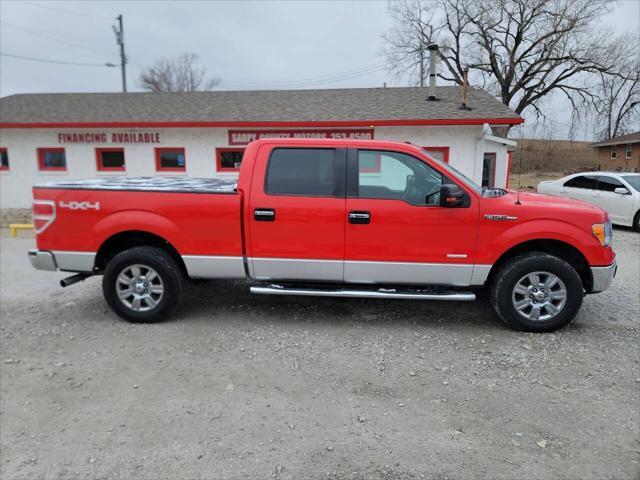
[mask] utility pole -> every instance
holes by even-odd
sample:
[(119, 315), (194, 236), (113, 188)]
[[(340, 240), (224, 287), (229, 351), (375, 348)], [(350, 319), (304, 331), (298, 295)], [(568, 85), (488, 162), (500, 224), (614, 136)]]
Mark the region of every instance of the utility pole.
[(122, 88), (123, 92), (127, 92), (126, 77), (126, 60), (124, 40), (123, 23), (123, 17), (121, 13), (117, 18), (118, 24), (118, 28), (114, 24), (113, 28), (116, 38), (117, 43), (120, 47), (120, 51), (122, 82)]

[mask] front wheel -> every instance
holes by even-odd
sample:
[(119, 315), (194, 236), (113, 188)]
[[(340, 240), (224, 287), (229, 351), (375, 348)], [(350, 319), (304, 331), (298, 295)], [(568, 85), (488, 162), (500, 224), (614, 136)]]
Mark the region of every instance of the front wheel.
[(182, 272), (176, 262), (168, 253), (161, 249), (153, 247), (135, 247), (120, 253), (110, 260), (105, 268), (102, 285), (105, 299), (113, 311), (122, 318), (128, 321), (138, 323), (152, 323), (164, 320), (177, 307), (182, 284)]
[(581, 279), (573, 267), (560, 258), (541, 252), (535, 252), (512, 258), (496, 272), (491, 291), (491, 302), (500, 318), (515, 329), (533, 332), (549, 332), (565, 326), (576, 316), (582, 305), (584, 290)]

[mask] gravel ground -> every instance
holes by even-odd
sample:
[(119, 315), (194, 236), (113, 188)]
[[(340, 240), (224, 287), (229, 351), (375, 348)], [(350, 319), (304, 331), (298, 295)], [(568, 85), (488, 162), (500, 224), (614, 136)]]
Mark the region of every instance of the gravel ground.
[(640, 234), (616, 228), (615, 243), (621, 268), (611, 291), (587, 297), (582, 310), (571, 326), (553, 334), (525, 334), (507, 330), (494, 316), (485, 299), (470, 304), (251, 296), (243, 283), (204, 282), (195, 285), (172, 321), (155, 325), (130, 325), (117, 319), (102, 300), (99, 277), (63, 290), (55, 284), (62, 274), (34, 271), (25, 256), (34, 240), (1, 238), (0, 471), (1, 478), (119, 478), (438, 479), (488, 478), (505, 479), (638, 479), (640, 474), (640, 339)]

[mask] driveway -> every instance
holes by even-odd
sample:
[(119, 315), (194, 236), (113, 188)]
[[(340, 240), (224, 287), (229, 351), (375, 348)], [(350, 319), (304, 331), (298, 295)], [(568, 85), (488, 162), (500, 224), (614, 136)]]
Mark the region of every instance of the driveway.
[(98, 277), (62, 290), (56, 282), (65, 275), (32, 270), (25, 255), (34, 239), (0, 237), (1, 324), (0, 389), (0, 473), (2, 478), (208, 478), (419, 479), (423, 478), (636, 479), (640, 474), (640, 336), (640, 234), (617, 228), (614, 235), (620, 268), (612, 290), (586, 298), (578, 318), (564, 330), (551, 334), (514, 333), (498, 321), (486, 301), (463, 303), (251, 296), (245, 283), (202, 282), (194, 285), (172, 321), (154, 325), (131, 325), (116, 318), (103, 301)]

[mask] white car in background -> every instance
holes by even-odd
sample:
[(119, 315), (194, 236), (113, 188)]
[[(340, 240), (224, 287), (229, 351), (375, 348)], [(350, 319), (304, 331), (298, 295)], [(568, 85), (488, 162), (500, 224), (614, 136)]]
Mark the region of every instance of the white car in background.
[(620, 225), (633, 227), (636, 231), (640, 231), (640, 173), (610, 172), (602, 172), (598, 171), (573, 174), (554, 181), (543, 181), (539, 183), (537, 189), (538, 193), (562, 196), (584, 201), (600, 207), (608, 212), (612, 223)]

